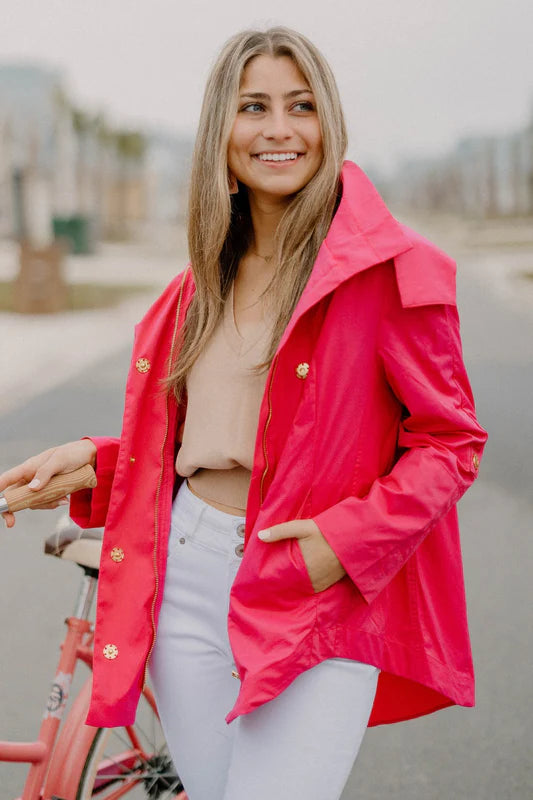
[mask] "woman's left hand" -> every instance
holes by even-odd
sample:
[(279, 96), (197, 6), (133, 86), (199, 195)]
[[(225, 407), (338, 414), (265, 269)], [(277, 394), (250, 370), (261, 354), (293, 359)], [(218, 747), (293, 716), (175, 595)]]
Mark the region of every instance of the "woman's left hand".
[(258, 538), (268, 543), (288, 538), (297, 538), (313, 588), (317, 592), (323, 591), (343, 577), (346, 572), (315, 522), (311, 519), (299, 519), (271, 526), (267, 529), (258, 532)]

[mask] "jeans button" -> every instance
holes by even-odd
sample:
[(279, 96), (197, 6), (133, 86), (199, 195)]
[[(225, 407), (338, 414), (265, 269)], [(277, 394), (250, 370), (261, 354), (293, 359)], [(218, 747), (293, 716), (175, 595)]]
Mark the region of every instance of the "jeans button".
[(244, 546), (241, 542), (241, 544), (238, 544), (235, 548), (235, 552), (237, 556), (242, 557), (243, 555), (244, 550)]
[(236, 531), (239, 537), (244, 538), (245, 534), (245, 525), (243, 524), (239, 524), (236, 529)]

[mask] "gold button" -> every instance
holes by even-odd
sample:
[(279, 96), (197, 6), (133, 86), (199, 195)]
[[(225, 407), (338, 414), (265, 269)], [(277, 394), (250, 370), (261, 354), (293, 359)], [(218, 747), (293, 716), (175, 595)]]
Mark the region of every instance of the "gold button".
[(235, 670), (232, 670), (231, 674), (233, 678), (240, 679), (239, 673)]
[(244, 545), (242, 544), (238, 544), (235, 548), (235, 552), (237, 556), (242, 557), (243, 555), (244, 549)]
[(119, 547), (113, 547), (110, 553), (110, 557), (114, 562), (119, 563), (124, 559), (124, 554), (125, 556), (123, 549)]
[(473, 465), (476, 470), (479, 468), (480, 462), (479, 456), (477, 454), (474, 454), (472, 461), (473, 461)]
[(118, 647), (113, 644), (106, 644), (103, 649), (103, 653), (104, 657), (111, 660), (115, 659), (118, 655)]
[(150, 360), (144, 357), (140, 358), (136, 361), (135, 367), (139, 373), (146, 373), (150, 370), (151, 366)]
[(243, 524), (239, 524), (236, 529), (236, 531), (239, 537), (244, 538), (245, 536), (245, 525)]
[(300, 362), (296, 368), (296, 373), (297, 377), (301, 379), (305, 379), (307, 377), (309, 370), (309, 364), (306, 362)]
[(136, 460), (134, 456), (130, 456), (129, 460), (130, 462), (131, 463), (135, 463)]

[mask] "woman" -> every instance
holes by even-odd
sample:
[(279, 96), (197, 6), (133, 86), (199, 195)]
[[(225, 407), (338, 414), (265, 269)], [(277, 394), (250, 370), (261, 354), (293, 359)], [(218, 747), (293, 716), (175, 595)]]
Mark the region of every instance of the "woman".
[(208, 79), (193, 160), (189, 216), (190, 265), (167, 288), (137, 326), (120, 439), (92, 438), (48, 450), (0, 477), (0, 488), (23, 479), (41, 488), (51, 475), (90, 462), (96, 466), (98, 487), (71, 496), (71, 517), (85, 528), (106, 524), (97, 611), (93, 694), (87, 723), (106, 727), (131, 723), (149, 667), (168, 743), (191, 800), (340, 797), (367, 726), (411, 718), (454, 704), (474, 705), (473, 679), (455, 504), (477, 475), (486, 434), (476, 421), (472, 395), (462, 360), (452, 259), (392, 217), (362, 170), (345, 158), (346, 133), (335, 81), (324, 58), (304, 36), (285, 28), (240, 32), (226, 43)]

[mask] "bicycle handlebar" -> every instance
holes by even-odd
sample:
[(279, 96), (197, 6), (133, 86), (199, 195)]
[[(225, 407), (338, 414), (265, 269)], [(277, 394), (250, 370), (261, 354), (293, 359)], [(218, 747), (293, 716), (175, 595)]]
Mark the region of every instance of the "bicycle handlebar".
[(44, 504), (51, 503), (73, 492), (86, 488), (94, 488), (97, 483), (96, 475), (91, 465), (87, 464), (69, 473), (54, 475), (43, 489), (34, 491), (27, 488), (28, 484), (18, 487), (8, 487), (0, 496), (0, 514), (7, 511), (14, 512)]

